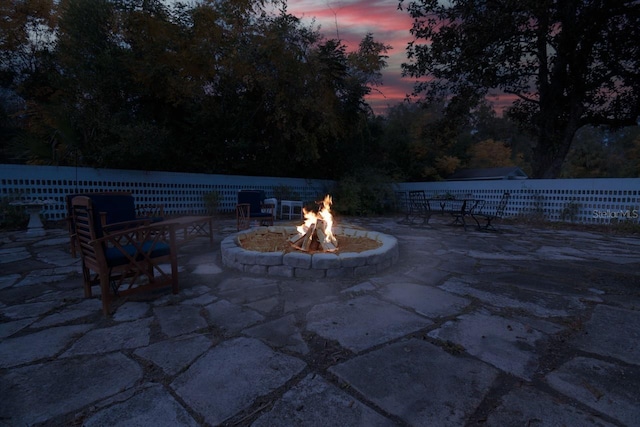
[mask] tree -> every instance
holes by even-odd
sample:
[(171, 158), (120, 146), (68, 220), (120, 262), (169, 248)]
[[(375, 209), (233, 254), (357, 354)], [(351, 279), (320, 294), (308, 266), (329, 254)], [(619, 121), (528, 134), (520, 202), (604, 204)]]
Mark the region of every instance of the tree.
[(622, 128), (615, 132), (611, 132), (609, 128), (586, 126), (577, 131), (575, 140), (563, 166), (562, 177), (573, 178), (636, 178), (640, 176), (640, 130), (637, 126)]
[[(386, 46), (367, 35), (353, 53), (339, 40), (325, 40), (318, 30), (303, 26), (300, 19), (286, 13), (286, 2), (279, 0), (204, 0), (191, 4), (158, 0), (13, 0), (0, 8), (10, 15), (0, 26), (11, 37), (0, 36), (0, 77), (30, 108), (26, 119), (17, 126), (9, 115), (6, 91), (0, 91), (0, 133), (12, 139), (12, 146), (0, 146), (0, 156), (14, 155), (17, 160), (98, 167), (236, 174), (318, 177), (338, 177), (358, 162), (365, 164), (373, 146), (367, 119), (371, 113), (363, 97), (380, 81), (380, 71), (386, 64)], [(267, 12), (266, 4), (280, 6), (279, 14)], [(42, 42), (49, 33), (51, 43)]]
[[(52, 156), (52, 145), (50, 141), (50, 132), (38, 124), (38, 118), (54, 92), (51, 79), (55, 74), (55, 65), (51, 53), (55, 45), (55, 30), (57, 23), (57, 2), (50, 0), (12, 0), (0, 2), (0, 49), (0, 161), (30, 160), (30, 156), (23, 156), (26, 151), (22, 146), (17, 154), (15, 150), (16, 140), (42, 154), (48, 159), (42, 162), (47, 164)], [(32, 138), (30, 134), (38, 134), (39, 138)]]
[(485, 140), (471, 146), (469, 150), (470, 158), (468, 166), (471, 168), (488, 168), (514, 166), (511, 158), (512, 154), (511, 148), (507, 146), (502, 142), (489, 139), (490, 140)]
[(533, 176), (540, 178), (550, 178), (558, 176), (576, 131), (584, 125), (595, 124), (616, 127), (635, 124), (640, 114), (640, 38), (640, 2), (631, 0), (453, 0), (445, 2), (434, 0), (418, 0), (408, 2), (407, 10), (414, 20), (411, 32), (414, 38), (407, 46), (408, 63), (403, 64), (403, 74), (422, 79), (416, 84), (415, 94), (424, 94), (427, 100), (444, 96), (452, 105), (473, 107), (492, 90), (513, 96), (515, 100), (507, 113), (536, 135), (537, 143), (533, 155)]

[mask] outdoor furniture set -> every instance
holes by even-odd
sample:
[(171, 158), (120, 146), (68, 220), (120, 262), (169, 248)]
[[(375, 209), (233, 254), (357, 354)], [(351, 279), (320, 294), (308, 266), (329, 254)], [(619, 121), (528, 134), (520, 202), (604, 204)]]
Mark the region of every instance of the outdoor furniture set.
[(478, 230), (496, 230), (492, 223), (495, 219), (503, 217), (507, 205), (510, 197), (510, 193), (505, 192), (497, 204), (487, 203), (485, 200), (467, 196), (460, 198), (445, 196), (427, 197), (422, 189), (421, 190), (409, 191), (407, 195), (400, 195), (405, 197), (403, 204), (405, 208), (405, 221), (413, 223), (417, 220), (422, 220), (422, 224), (428, 224), (432, 215), (449, 215), (453, 217), (452, 225), (462, 225), (466, 231), (467, 225), (466, 218), (469, 217), (473, 219)]
[(139, 216), (141, 209), (136, 210), (134, 197), (129, 193), (115, 192), (113, 193), (90, 193), (67, 196), (67, 202), (69, 213), (69, 229), (71, 240), (71, 250), (73, 254), (79, 253), (81, 258), (85, 297), (91, 297), (93, 286), (100, 286), (103, 314), (109, 315), (112, 296), (122, 296), (170, 286), (173, 293), (179, 292), (177, 253), (180, 246), (196, 237), (203, 236), (208, 237), (213, 246), (212, 216), (185, 216), (174, 218), (164, 218), (164, 213), (161, 207), (153, 208), (143, 207), (144, 216)]
[[(170, 286), (174, 294), (179, 291), (177, 253), (180, 246), (191, 239), (201, 236), (208, 237), (213, 246), (212, 216), (184, 216), (173, 218), (165, 218), (163, 207), (154, 205), (136, 207), (134, 197), (128, 192), (69, 194), (67, 200), (71, 252), (75, 257), (78, 252), (81, 258), (85, 297), (92, 297), (92, 286), (100, 286), (103, 314), (109, 315), (112, 296), (121, 296)], [(503, 216), (510, 194), (505, 192), (499, 203), (493, 206), (480, 199), (444, 197), (427, 198), (423, 190), (409, 192), (406, 201), (406, 219), (412, 223), (420, 218), (427, 225), (432, 215), (452, 215), (453, 223), (467, 227), (466, 218), (471, 216), (480, 230), (495, 230), (492, 221)], [(236, 213), (238, 230), (249, 228), (254, 222), (263, 225), (273, 225), (276, 214), (277, 201), (265, 203), (264, 192), (260, 190), (240, 190), (237, 197)], [(302, 208), (302, 202), (281, 201), (281, 208), (286, 205), (290, 219), (294, 207)]]
[(237, 196), (236, 213), (237, 231), (250, 228), (252, 222), (257, 222), (261, 225), (269, 226), (274, 224), (275, 212), (275, 204), (269, 203), (265, 203), (265, 198), (264, 191), (260, 190), (240, 190)]
[[(110, 304), (113, 296), (122, 296), (170, 286), (174, 294), (179, 291), (177, 252), (181, 245), (199, 236), (208, 237), (213, 246), (212, 216), (183, 216), (167, 219), (162, 205), (136, 205), (133, 195), (128, 192), (98, 192), (94, 193), (71, 194), (66, 196), (71, 252), (74, 257), (79, 254), (81, 258), (85, 297), (91, 297), (93, 286), (100, 286), (103, 314), (110, 315)], [(260, 190), (244, 190), (238, 192), (236, 211), (238, 230), (248, 228), (256, 221), (261, 225), (273, 225), (276, 214), (277, 201), (264, 198), (264, 192)], [(294, 202), (287, 205), (291, 211), (299, 203), (301, 208), (301, 202)]]
[[(239, 190), (237, 197), (236, 213), (237, 227), (238, 231), (250, 228), (253, 223), (266, 226), (272, 226), (276, 217), (278, 200), (274, 198), (265, 199), (265, 193), (261, 190)], [(303, 211), (303, 201), (280, 200), (280, 217), (283, 219), (286, 214), (289, 220), (294, 216), (298, 216), (302, 219)], [(284, 207), (288, 209), (284, 213)], [(299, 213), (295, 213), (297, 209)]]

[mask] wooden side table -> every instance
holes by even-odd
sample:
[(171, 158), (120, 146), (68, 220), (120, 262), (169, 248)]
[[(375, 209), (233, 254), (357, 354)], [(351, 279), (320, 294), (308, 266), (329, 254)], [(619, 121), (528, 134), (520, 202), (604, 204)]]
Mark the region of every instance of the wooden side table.
[(204, 237), (208, 238), (211, 246), (213, 246), (213, 216), (183, 216), (158, 222), (158, 224), (168, 224), (175, 227), (176, 241), (179, 246), (197, 237)]

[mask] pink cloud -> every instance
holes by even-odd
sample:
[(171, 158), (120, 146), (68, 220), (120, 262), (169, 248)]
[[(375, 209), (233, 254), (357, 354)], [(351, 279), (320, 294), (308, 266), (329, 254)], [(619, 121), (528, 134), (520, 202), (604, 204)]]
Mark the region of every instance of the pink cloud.
[(339, 38), (346, 44), (349, 49), (356, 49), (359, 43), (367, 33), (371, 33), (376, 41), (389, 45), (393, 48), (387, 52), (388, 57), (388, 66), (383, 72), (383, 86), (379, 86), (374, 89), (367, 99), (377, 113), (382, 113), (386, 106), (396, 104), (403, 101), (408, 93), (412, 91), (413, 84), (405, 79), (401, 78), (401, 69), (400, 64), (406, 60), (405, 48), (411, 37), (409, 31), (411, 27), (411, 19), (407, 12), (398, 10), (396, 0), (350, 0), (336, 1), (314, 0), (288, 0), (288, 12), (303, 19), (304, 23), (310, 23), (315, 19), (315, 24), (320, 26), (320, 31), (328, 38)]
[[(377, 114), (383, 113), (386, 107), (404, 101), (407, 95), (413, 92), (413, 79), (402, 77), (401, 64), (407, 61), (405, 48), (412, 37), (410, 33), (412, 19), (406, 10), (397, 10), (397, 0), (288, 0), (288, 12), (302, 19), (304, 23), (309, 24), (314, 20), (326, 38), (340, 38), (350, 50), (355, 50), (362, 39), (367, 33), (371, 33), (376, 41), (392, 47), (388, 52), (388, 66), (383, 72), (383, 85), (375, 87), (366, 99)], [(493, 103), (498, 114), (502, 114), (503, 110), (514, 100), (508, 96), (494, 94), (487, 99)]]

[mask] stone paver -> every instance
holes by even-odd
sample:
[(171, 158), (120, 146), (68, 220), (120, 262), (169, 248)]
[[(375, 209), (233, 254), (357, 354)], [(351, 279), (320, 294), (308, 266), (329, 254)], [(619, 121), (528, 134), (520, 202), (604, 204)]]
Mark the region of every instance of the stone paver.
[(48, 420), (59, 415), (79, 410), (84, 407), (111, 396), (125, 389), (133, 387), (142, 377), (142, 370), (138, 364), (120, 353), (114, 353), (83, 360), (65, 359), (15, 368), (2, 375), (2, 403), (0, 407), (0, 418), (10, 425), (30, 425)]
[[(67, 230), (51, 229), (42, 237), (27, 238), (22, 231), (0, 233), (0, 424), (41, 427), (62, 425), (109, 426), (234, 426), (479, 426), (632, 426), (640, 419), (640, 250), (640, 239), (634, 236), (499, 224), (498, 234), (447, 226), (435, 218), (425, 227), (402, 224), (399, 217), (344, 219), (352, 227), (384, 233), (397, 239), (399, 258), (389, 268), (360, 277), (266, 276), (258, 270), (242, 272), (224, 267), (219, 243), (236, 232), (234, 219), (216, 218), (214, 225), (215, 246), (200, 238), (179, 249), (180, 293), (161, 290), (133, 298), (115, 298), (113, 315), (103, 317), (97, 288), (93, 298), (84, 299), (79, 259), (69, 256)], [(308, 256), (287, 256), (291, 262)]]
[(465, 351), (494, 366), (504, 371), (530, 381), (538, 366), (537, 357), (534, 350), (538, 340), (542, 338), (543, 334), (529, 326), (514, 320), (485, 313), (470, 313), (472, 314), (458, 316), (455, 320), (446, 322), (442, 327), (429, 333), (429, 336), (447, 342), (452, 342), (462, 347)]
[(327, 303), (318, 305), (311, 309), (307, 315), (307, 329), (329, 339), (338, 341), (341, 345), (355, 352), (363, 350), (417, 331), (431, 324), (430, 320), (423, 318), (403, 309), (370, 296), (362, 296), (346, 302)]
[(576, 336), (575, 341), (576, 346), (582, 350), (616, 358), (628, 363), (640, 365), (640, 311), (629, 310), (613, 307), (598, 305), (594, 310), (582, 333)]
[(626, 425), (631, 426), (636, 424), (640, 418), (640, 388), (631, 386), (631, 384), (640, 384), (640, 368), (635, 367), (622, 366), (600, 360), (583, 357), (577, 357), (564, 364), (547, 376), (547, 381), (553, 388), (566, 395), (571, 397), (588, 406), (597, 410)]
[(136, 426), (173, 427), (177, 426), (194, 427), (199, 425), (184, 408), (175, 400), (171, 394), (158, 385), (152, 385), (141, 392), (122, 402), (109, 407), (84, 420), (83, 427), (119, 426), (123, 427)]
[(317, 427), (324, 427), (330, 425), (336, 425), (370, 427), (395, 426), (393, 422), (377, 413), (350, 395), (346, 393), (317, 375), (310, 374), (286, 392), (270, 411), (258, 418), (251, 426), (258, 427), (268, 427), (278, 425)]
[(257, 398), (270, 392), (283, 385), (305, 368), (305, 362), (274, 351), (256, 339), (238, 338), (233, 340), (224, 342), (210, 350), (200, 358), (170, 385), (180, 397), (191, 404), (192, 408), (200, 414), (210, 424), (217, 425), (241, 410), (246, 408)]
[(462, 355), (455, 356), (432, 344), (419, 340), (414, 339), (395, 343), (371, 353), (353, 359), (330, 369), (350, 386), (356, 389), (386, 411), (399, 417), (411, 425), (440, 426), (459, 426), (471, 415), (498, 374), (497, 370), (476, 360), (470, 360)]
[(605, 421), (601, 418), (585, 412), (577, 408), (566, 399), (560, 399), (529, 387), (524, 387), (512, 391), (500, 400), (500, 405), (489, 415), (485, 425), (489, 427), (499, 427), (520, 425), (525, 426), (582, 426), (612, 427), (616, 425)]

